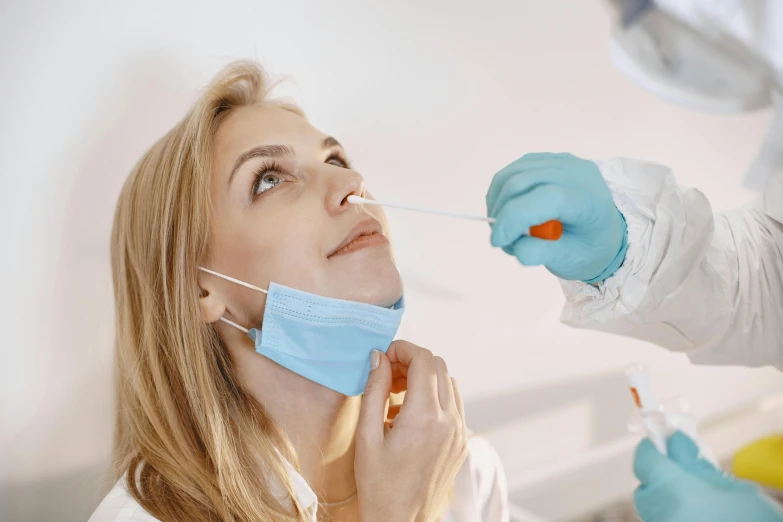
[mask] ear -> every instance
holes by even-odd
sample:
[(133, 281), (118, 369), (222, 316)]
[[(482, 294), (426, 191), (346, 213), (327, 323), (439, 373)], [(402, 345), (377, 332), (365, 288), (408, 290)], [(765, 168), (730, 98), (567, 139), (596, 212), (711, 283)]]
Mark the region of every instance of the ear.
[(212, 323), (216, 322), (225, 314), (226, 306), (217, 291), (211, 291), (209, 284), (208, 278), (204, 278), (199, 274), (199, 304), (201, 311), (202, 320), (206, 323)]

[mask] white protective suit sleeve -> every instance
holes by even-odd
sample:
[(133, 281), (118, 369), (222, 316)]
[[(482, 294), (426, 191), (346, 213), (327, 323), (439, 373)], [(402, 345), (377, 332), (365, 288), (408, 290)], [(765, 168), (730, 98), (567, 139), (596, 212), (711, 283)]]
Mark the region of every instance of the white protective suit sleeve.
[(658, 344), (674, 351), (685, 352), (693, 362), (703, 364), (739, 364), (749, 366), (773, 365), (783, 371), (783, 229), (777, 209), (783, 206), (783, 180), (777, 180), (775, 191), (768, 190), (764, 198), (747, 206), (714, 216), (709, 202), (700, 191), (678, 185), (670, 169), (661, 165), (629, 159), (615, 159), (597, 163), (614, 196), (615, 204), (627, 221), (629, 246), (624, 263), (615, 274), (598, 286), (572, 281), (560, 281), (567, 299), (561, 318), (568, 325), (622, 334)]

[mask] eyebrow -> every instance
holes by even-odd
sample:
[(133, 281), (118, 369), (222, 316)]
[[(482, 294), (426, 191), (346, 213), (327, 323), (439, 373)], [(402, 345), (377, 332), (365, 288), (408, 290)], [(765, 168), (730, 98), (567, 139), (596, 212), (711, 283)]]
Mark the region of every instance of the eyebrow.
[[(240, 167), (246, 162), (251, 159), (259, 157), (276, 158), (287, 156), (294, 156), (294, 151), (290, 147), (283, 145), (265, 145), (252, 148), (239, 156), (234, 165), (230, 174), (228, 182), (230, 184)], [(333, 137), (326, 137), (322, 143), (322, 148), (325, 149), (336, 147), (342, 147), (340, 143)]]
[(240, 155), (236, 161), (229, 177), (228, 183), (230, 184), (238, 170), (244, 163), (251, 159), (259, 157), (275, 158), (294, 155), (293, 150), (289, 147), (282, 145), (267, 145), (255, 147), (249, 150)]
[(322, 148), (325, 149), (336, 147), (341, 147), (342, 149), (342, 145), (333, 137), (328, 137), (323, 140), (322, 144)]

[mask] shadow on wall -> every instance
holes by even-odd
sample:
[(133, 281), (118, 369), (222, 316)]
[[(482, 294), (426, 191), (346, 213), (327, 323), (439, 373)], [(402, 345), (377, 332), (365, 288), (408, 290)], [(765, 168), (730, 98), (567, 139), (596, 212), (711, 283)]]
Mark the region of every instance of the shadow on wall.
[(106, 471), (104, 466), (99, 466), (24, 482), (0, 483), (0, 513), (4, 522), (86, 522), (97, 505), (95, 499), (103, 492), (102, 484)]
[[(588, 509), (598, 509), (605, 500), (590, 497), (596, 489), (584, 488), (584, 480), (596, 481), (611, 492), (631, 485), (626, 472), (631, 463), (623, 461), (624, 455), (605, 462), (607, 471), (601, 476), (585, 476), (583, 456), (588, 452), (607, 447), (628, 436), (627, 423), (633, 411), (633, 405), (624, 371), (619, 370), (565, 380), (561, 382), (532, 387), (466, 402), (465, 409), (469, 427), (492, 441), (505, 467), (508, 480), (509, 500), (513, 505), (537, 516), (536, 520), (568, 520)], [(569, 491), (568, 502), (563, 503), (563, 491)]]
[[(28, 436), (20, 434), (10, 468), (26, 478), (17, 480), (11, 473), (0, 474), (0, 521), (5, 522), (85, 522), (111, 486), (106, 481), (114, 420), (113, 377), (113, 311), (109, 253), (110, 233), (117, 198), (127, 175), (143, 153), (184, 115), (200, 86), (177, 57), (157, 54), (118, 59), (95, 76), (85, 79), (85, 99), (70, 102), (87, 104), (72, 109), (75, 124), (72, 134), (64, 137), (68, 156), (61, 159), (62, 170), (52, 174), (52, 181), (62, 187), (64, 218), (61, 223), (52, 223), (53, 236), (58, 242), (54, 286), (40, 290), (39, 302), (48, 304), (49, 326), (35, 333), (32, 342), (49, 360), (52, 381), (46, 384), (49, 389), (29, 427)], [(58, 342), (51, 343), (54, 331)]]
[(537, 387), (526, 388), (502, 394), (465, 402), (465, 411), (469, 427), (476, 432), (491, 432), (513, 423), (558, 409), (578, 401), (589, 401), (594, 407), (590, 408), (591, 416), (589, 426), (579, 427), (590, 430), (589, 437), (591, 445), (597, 445), (627, 434), (627, 422), (633, 411), (632, 401), (628, 391), (628, 383), (623, 370), (614, 372), (602, 373)]

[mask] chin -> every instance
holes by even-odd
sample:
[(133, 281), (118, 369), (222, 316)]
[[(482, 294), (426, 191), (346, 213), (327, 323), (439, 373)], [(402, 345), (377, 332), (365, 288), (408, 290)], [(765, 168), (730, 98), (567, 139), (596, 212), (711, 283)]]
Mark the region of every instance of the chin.
[(403, 286), (401, 277), (393, 261), (389, 260), (379, 263), (370, 263), (357, 267), (349, 273), (344, 274), (339, 278), (345, 282), (341, 285), (340, 298), (386, 307), (390, 307), (399, 301), (403, 294)]
[(374, 299), (366, 301), (372, 304), (387, 308), (391, 307), (399, 301), (403, 296), (403, 285), (398, 273), (397, 280), (398, 278), (398, 284), (392, 289), (388, 289), (378, 293), (378, 294)]

